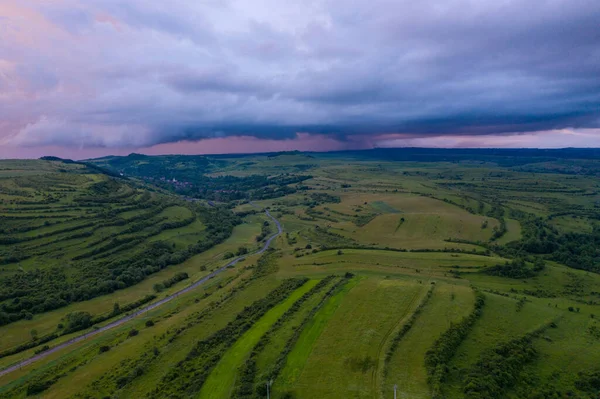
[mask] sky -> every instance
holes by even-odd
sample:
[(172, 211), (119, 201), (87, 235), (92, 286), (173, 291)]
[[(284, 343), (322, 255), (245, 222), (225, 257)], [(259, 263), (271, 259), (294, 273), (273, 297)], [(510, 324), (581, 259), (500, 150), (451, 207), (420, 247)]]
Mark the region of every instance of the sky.
[(151, 154), (178, 153), (192, 154), (297, 150), (319, 151), (408, 146), (433, 147), (600, 147), (600, 0), (166, 0), (0, 0), (0, 158), (26, 158), (53, 155), (76, 159), (136, 152)]

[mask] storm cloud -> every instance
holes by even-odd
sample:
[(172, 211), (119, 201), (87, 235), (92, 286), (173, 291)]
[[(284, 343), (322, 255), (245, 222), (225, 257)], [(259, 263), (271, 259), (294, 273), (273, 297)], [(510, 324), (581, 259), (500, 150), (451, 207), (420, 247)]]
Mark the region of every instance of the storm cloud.
[(487, 1), (453, 0), (286, 1), (268, 0), (147, 1), (137, 0), (75, 0), (45, 1), (4, 0), (0, 6), (0, 144), (21, 147), (54, 146), (81, 148), (142, 148), (159, 144), (242, 136), (268, 140), (292, 139), (306, 133), (346, 142), (366, 142), (369, 136), (397, 133), (413, 137), (448, 136), (489, 136), (564, 129), (582, 129), (589, 133), (600, 126), (600, 1), (594, 0)]

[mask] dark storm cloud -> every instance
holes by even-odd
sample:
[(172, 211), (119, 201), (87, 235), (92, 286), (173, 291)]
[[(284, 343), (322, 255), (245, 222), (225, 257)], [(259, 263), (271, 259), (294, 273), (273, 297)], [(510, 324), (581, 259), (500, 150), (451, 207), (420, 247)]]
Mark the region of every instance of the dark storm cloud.
[(297, 132), (322, 133), (342, 139), (361, 134), (399, 133), (480, 135), (600, 126), (600, 2), (585, 0), (509, 1), (426, 0), (421, 2), (376, 0), (351, 2), (321, 0), (282, 2), (271, 0), (231, 2), (213, 2), (87, 1), (67, 0), (29, 8), (14, 0), (6, 6), (0, 12), (0, 45), (0, 115), (10, 126), (20, 126), (4, 141), (25, 146), (54, 144), (103, 147), (136, 146), (232, 135), (250, 135), (262, 138), (292, 138)]

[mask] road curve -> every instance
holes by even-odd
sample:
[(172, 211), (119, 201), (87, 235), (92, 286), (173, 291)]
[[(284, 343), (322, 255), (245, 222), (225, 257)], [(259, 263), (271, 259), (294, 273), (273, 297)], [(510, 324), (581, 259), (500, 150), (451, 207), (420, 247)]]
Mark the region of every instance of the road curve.
[[(172, 300), (177, 297), (190, 291), (205, 283), (212, 278), (225, 270), (230, 266), (234, 265), (245, 258), (248, 255), (235, 258), (225, 265), (185, 288), (170, 295), (160, 300), (142, 308), (131, 314), (123, 317), (97, 329), (73, 338), (58, 345), (48, 350), (21, 361), (7, 368), (0, 371), (0, 377), (44, 358), (55, 352), (99, 334), (103, 332), (121, 325), (129, 321), (138, 316), (156, 308)], [(269, 248), (273, 240), (282, 234), (283, 230), (279, 221), (270, 214), (268, 210), (265, 210), (265, 214), (274, 222), (278, 230), (275, 234), (268, 238), (263, 247), (252, 254), (262, 254)]]

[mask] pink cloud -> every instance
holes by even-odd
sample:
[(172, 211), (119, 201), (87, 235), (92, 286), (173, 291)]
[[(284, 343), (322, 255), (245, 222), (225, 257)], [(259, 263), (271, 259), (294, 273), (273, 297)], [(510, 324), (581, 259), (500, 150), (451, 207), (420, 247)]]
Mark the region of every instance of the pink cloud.
[(361, 148), (371, 148), (371, 146), (365, 147), (365, 143), (361, 140), (351, 141), (341, 141), (328, 136), (303, 133), (298, 133), (294, 139), (282, 140), (275, 140), (261, 139), (251, 136), (234, 136), (219, 138), (213, 138), (196, 141), (182, 141), (139, 148), (132, 147), (116, 148), (68, 148), (57, 146), (47, 146), (25, 147), (11, 146), (4, 144), (0, 141), (0, 158), (36, 158), (47, 155), (51, 155), (74, 159), (81, 159), (111, 155), (126, 155), (132, 152), (137, 152), (150, 155), (171, 154), (214, 154), (272, 152), (297, 150), (304, 151), (331, 151)]
[(296, 150), (303, 151), (331, 151), (348, 149), (356, 147), (354, 143), (340, 141), (328, 136), (304, 133), (298, 133), (294, 139), (282, 140), (277, 140), (261, 139), (250, 136), (235, 136), (220, 138), (214, 138), (197, 141), (182, 141), (174, 143), (161, 144), (144, 149), (143, 153), (152, 155), (169, 153), (186, 154), (210, 154), (271, 152)]
[(452, 148), (542, 148), (589, 147), (600, 147), (600, 129), (560, 129), (543, 131), (512, 134), (478, 135), (433, 135), (425, 136), (409, 134), (392, 134), (380, 135), (374, 140), (376, 146), (383, 147), (429, 147)]
[(345, 142), (334, 137), (319, 134), (297, 133), (295, 138), (284, 140), (262, 139), (251, 136), (235, 136), (207, 139), (196, 141), (182, 141), (145, 147), (128, 147), (110, 148), (90, 147), (68, 148), (57, 146), (20, 147), (9, 145), (0, 141), (0, 158), (36, 158), (47, 155), (51, 155), (74, 159), (81, 159), (112, 155), (126, 155), (134, 151), (150, 155), (171, 154), (211, 154), (271, 152), (296, 150), (321, 152), (357, 149), (405, 147), (466, 148), (553, 148), (576, 147), (600, 147), (600, 129), (563, 129), (530, 133), (474, 136), (470, 135), (453, 135), (425, 136), (413, 134), (390, 133), (371, 136), (350, 136)]

